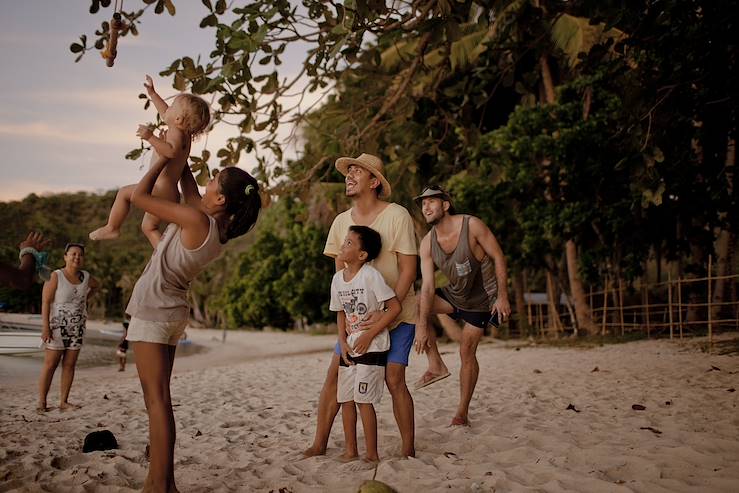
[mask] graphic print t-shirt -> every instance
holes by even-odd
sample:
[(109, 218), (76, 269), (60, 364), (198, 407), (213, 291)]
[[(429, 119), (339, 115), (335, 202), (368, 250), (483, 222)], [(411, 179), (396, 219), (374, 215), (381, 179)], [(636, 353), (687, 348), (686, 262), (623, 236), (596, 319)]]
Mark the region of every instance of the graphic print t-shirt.
[[(367, 318), (368, 314), (382, 309), (385, 301), (395, 297), (393, 289), (389, 287), (378, 270), (366, 263), (349, 282), (344, 281), (344, 270), (337, 272), (332, 279), (330, 310), (337, 312), (343, 310), (346, 316), (347, 342), (351, 348), (361, 334), (359, 324)], [(372, 341), (367, 352), (381, 352), (389, 350), (390, 345), (389, 334), (387, 330), (383, 330)], [(359, 355), (352, 352), (352, 356)]]

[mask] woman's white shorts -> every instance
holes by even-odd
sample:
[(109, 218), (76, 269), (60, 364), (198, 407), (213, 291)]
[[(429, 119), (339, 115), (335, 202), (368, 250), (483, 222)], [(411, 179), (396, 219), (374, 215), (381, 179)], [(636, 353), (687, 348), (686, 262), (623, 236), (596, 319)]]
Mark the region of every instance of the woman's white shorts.
[(187, 324), (187, 320), (175, 321), (148, 321), (132, 317), (130, 321), (126, 337), (126, 340), (133, 342), (146, 342), (164, 344), (172, 346), (176, 346), (183, 334)]

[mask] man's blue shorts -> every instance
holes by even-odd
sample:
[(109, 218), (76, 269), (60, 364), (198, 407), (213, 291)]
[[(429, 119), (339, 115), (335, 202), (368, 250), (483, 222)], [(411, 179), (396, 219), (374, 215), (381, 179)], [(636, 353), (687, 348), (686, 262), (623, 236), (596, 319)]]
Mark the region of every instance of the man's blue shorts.
[[(408, 366), (410, 352), (415, 338), (415, 324), (401, 323), (389, 332), (390, 336), (390, 349), (387, 358), (387, 363), (396, 363), (404, 366)], [(334, 352), (338, 355), (341, 354), (339, 343), (337, 341)]]

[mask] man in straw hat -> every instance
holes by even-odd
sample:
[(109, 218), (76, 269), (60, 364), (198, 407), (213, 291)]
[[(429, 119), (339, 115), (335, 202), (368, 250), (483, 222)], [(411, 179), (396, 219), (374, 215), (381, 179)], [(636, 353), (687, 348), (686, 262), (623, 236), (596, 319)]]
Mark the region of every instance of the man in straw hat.
[[(383, 173), (383, 164), (378, 157), (368, 154), (361, 154), (358, 158), (342, 157), (336, 161), (335, 166), (345, 177), (345, 192), (352, 202), (352, 207), (335, 218), (328, 234), (324, 254), (336, 259), (350, 225), (359, 225), (371, 227), (381, 235), (382, 250), (372, 264), (382, 275), (387, 284), (394, 289), (397, 298), (402, 304), (402, 312), (389, 328), (391, 344), (386, 367), (386, 384), (392, 397), (394, 414), (399, 428), (402, 442), (401, 454), (414, 457), (414, 417), (413, 402), (405, 381), (405, 371), (415, 335), (416, 303), (413, 283), (416, 277), (417, 245), (411, 216), (403, 206), (383, 200), (390, 196), (391, 187)], [(306, 456), (325, 455), (332, 424), (339, 409), (337, 402), (337, 384), (340, 350), (337, 343), (320, 396), (317, 417), (317, 427), (313, 445), (303, 452)], [(371, 317), (365, 321), (364, 326), (370, 326), (377, 318)], [(337, 271), (345, 267), (335, 259)]]
[[(438, 186), (428, 186), (414, 200), (421, 206), (424, 218), (431, 229), (421, 242), (420, 249), (422, 283), (416, 341), (416, 351), (420, 353), (427, 352), (430, 367), (415, 386), (420, 388), (447, 377), (449, 372), (439, 353), (432, 330), (428, 331), (428, 318), (431, 313), (442, 313), (464, 322), (460, 347), (461, 366), (460, 375), (460, 401), (451, 425), (468, 425), (469, 406), (479, 374), (479, 367), (476, 357), (476, 349), (489, 322), (495, 325), (508, 318), (511, 311), (507, 294), (507, 275), (505, 257), (495, 237), (488, 227), (477, 217), (455, 214), (450, 195)], [(450, 280), (448, 285), (435, 290), (435, 266)], [(486, 275), (486, 267), (492, 267), (493, 261), (495, 276)]]

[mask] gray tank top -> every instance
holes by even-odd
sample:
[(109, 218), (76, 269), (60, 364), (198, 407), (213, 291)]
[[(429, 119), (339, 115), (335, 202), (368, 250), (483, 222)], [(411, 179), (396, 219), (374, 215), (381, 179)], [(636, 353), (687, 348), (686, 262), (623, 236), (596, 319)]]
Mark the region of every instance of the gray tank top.
[(465, 214), (456, 249), (450, 254), (445, 253), (438, 243), (435, 226), (431, 231), (431, 251), (433, 262), (449, 280), (449, 284), (441, 288), (448, 301), (458, 308), (468, 311), (490, 311), (494, 299), (497, 295), (497, 281), (495, 277), (493, 262), (485, 255), (482, 262), (478, 261), (471, 250), (469, 244), (469, 216)]
[(219, 229), (215, 219), (209, 216), (209, 229), (208, 236), (198, 248), (191, 250), (186, 249), (181, 243), (181, 229), (177, 224), (169, 223), (149, 262), (135, 285), (126, 311), (130, 316), (149, 321), (166, 322), (187, 320), (189, 316), (189, 307), (187, 293), (191, 282), (210, 262), (218, 257), (223, 249), (220, 239)]

